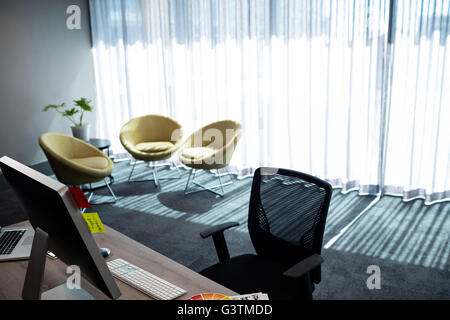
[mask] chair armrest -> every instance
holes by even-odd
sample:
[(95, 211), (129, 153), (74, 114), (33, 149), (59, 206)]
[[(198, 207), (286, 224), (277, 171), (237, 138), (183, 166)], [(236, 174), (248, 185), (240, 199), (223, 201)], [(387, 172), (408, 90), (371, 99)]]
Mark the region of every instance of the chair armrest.
[(239, 223), (235, 222), (229, 222), (214, 226), (205, 230), (200, 233), (200, 236), (204, 239), (210, 236), (214, 236), (215, 234), (220, 233), (228, 229), (239, 225)]
[(288, 277), (291, 278), (297, 279), (301, 277), (315, 268), (321, 265), (324, 261), (324, 259), (318, 254), (314, 254), (304, 259), (293, 266), (283, 273), (283, 275)]
[(223, 232), (228, 229), (240, 225), (236, 222), (229, 222), (220, 225), (214, 226), (200, 233), (201, 238), (206, 238), (212, 236), (218, 257), (220, 262), (222, 262), (230, 259), (230, 257), (226, 242), (224, 236)]

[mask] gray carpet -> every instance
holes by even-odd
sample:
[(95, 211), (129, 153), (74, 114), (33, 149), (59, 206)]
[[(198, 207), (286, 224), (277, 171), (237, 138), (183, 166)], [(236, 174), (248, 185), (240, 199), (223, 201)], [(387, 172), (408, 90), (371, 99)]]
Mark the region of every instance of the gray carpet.
[[(405, 203), (399, 198), (385, 196), (365, 214), (337, 241), (328, 249), (323, 249), (324, 260), (322, 281), (314, 293), (315, 299), (450, 299), (450, 202), (425, 207), (421, 199)], [(183, 192), (188, 174), (184, 169), (182, 180), (163, 180), (161, 188), (155, 188), (153, 182), (147, 182), (128, 184), (126, 180), (131, 169), (128, 162), (116, 163), (114, 172), (115, 182), (112, 186), (119, 199), (115, 205), (97, 205), (92, 209), (98, 212), (104, 223), (184, 265), (198, 271), (218, 261), (211, 239), (201, 240), (199, 232), (210, 226), (229, 221), (237, 221), (242, 225), (225, 233), (231, 256), (254, 252), (248, 235), (246, 223), (251, 184), (251, 178), (238, 180), (233, 176), (234, 183), (226, 188), (226, 195), (223, 199), (208, 192), (200, 192), (184, 197)], [(375, 199), (370, 196), (359, 196), (357, 192), (343, 194), (335, 189), (331, 203), (324, 238), (324, 245)], [(0, 225), (7, 225), (24, 219), (24, 215), (11, 191), (2, 191), (0, 195)], [(381, 290), (369, 290), (365, 283), (369, 276), (366, 272), (369, 265), (378, 265), (381, 270)], [(135, 178), (150, 177), (150, 169), (143, 164), (139, 164), (135, 171)], [(217, 180), (210, 172), (204, 172), (198, 177), (200, 182), (216, 184)], [(176, 177), (177, 171), (166, 168), (161, 168), (160, 177)], [(108, 198), (106, 189), (98, 190), (97, 201)]]

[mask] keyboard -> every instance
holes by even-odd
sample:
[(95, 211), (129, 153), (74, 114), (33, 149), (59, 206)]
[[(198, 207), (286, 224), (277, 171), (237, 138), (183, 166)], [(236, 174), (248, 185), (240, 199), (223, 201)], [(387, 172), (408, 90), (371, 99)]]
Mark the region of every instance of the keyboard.
[(26, 230), (18, 230), (16, 231), (6, 231), (1, 235), (0, 240), (0, 255), (7, 255), (11, 254), (14, 249), (24, 234), (25, 234)]
[(107, 265), (114, 277), (126, 283), (140, 291), (158, 300), (172, 300), (186, 293), (187, 291), (168, 282), (134, 265), (120, 258), (107, 262)]

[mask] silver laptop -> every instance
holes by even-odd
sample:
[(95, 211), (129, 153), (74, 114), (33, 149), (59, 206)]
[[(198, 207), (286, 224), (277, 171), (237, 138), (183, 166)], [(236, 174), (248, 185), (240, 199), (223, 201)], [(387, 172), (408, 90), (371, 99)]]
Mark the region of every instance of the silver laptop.
[(17, 260), (28, 259), (30, 256), (34, 235), (34, 229), (31, 227), (0, 228), (0, 262), (3, 261)]

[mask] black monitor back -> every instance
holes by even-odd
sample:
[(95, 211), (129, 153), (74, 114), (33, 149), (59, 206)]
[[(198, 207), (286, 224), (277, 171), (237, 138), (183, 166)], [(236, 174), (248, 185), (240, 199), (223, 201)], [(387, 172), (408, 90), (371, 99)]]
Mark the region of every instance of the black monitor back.
[(90, 232), (70, 191), (67, 186), (20, 163), (7, 157), (1, 157), (0, 166), (4, 176), (18, 197), (34, 229), (40, 228), (48, 234), (48, 240), (49, 250), (56, 254), (60, 259), (68, 265), (77, 265), (80, 269), (83, 277), (108, 296), (114, 300), (121, 295), (120, 291), (115, 282)]

